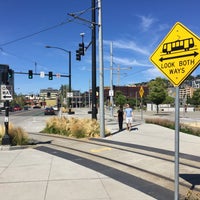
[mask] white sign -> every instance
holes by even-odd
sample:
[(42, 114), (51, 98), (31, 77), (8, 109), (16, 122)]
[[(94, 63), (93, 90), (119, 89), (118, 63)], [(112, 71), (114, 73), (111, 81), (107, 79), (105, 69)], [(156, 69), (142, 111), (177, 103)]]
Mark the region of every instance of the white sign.
[(43, 78), (45, 77), (45, 74), (42, 70), (40, 73), (40, 77)]
[(114, 91), (113, 90), (109, 90), (109, 96), (114, 96)]
[(7, 117), (5, 117), (4, 120), (4, 122), (9, 122), (9, 118)]
[(1, 100), (12, 100), (13, 99), (12, 94), (12, 86), (10, 85), (1, 85)]
[(67, 92), (67, 96), (68, 98), (72, 98), (73, 96), (73, 92)]

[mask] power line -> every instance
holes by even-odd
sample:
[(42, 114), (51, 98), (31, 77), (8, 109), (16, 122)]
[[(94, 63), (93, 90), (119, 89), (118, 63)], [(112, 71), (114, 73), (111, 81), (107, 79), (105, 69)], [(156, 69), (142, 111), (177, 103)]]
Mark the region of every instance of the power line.
[[(67, 20), (60, 23), (44, 29), (34, 33), (24, 36), (18, 38), (4, 43), (0, 44), (0, 47), (2, 47), (16, 42), (29, 38), (44, 32), (54, 29), (69, 23), (75, 21), (76, 19), (77, 18), (73, 18), (71, 19), (67, 19)], [(78, 16), (80, 16), (86, 12), (90, 9), (92, 9), (90, 8), (92, 7), (88, 8), (84, 10), (79, 12)]]
[(21, 40), (29, 38), (39, 34), (43, 32), (45, 32), (56, 28), (60, 26), (62, 26), (74, 20), (75, 19), (72, 19), (65, 21), (55, 25), (42, 30), (28, 35), (12, 40), (8, 42), (6, 42), (2, 44), (0, 44), (1, 47), (11, 44), (15, 42), (21, 41)]

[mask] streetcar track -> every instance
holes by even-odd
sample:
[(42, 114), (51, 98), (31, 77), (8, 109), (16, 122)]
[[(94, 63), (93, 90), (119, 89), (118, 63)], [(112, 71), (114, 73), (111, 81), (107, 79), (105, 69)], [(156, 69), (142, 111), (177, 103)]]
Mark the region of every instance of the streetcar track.
[[(73, 138), (69, 138), (56, 135), (52, 135), (41, 133), (32, 133), (30, 134), (44, 136), (48, 137), (57, 138), (69, 141), (77, 142), (82, 143), (92, 144), (104, 147), (108, 147), (113, 148), (117, 150), (130, 152), (132, 153), (136, 153), (145, 156), (150, 156), (153, 158), (160, 159), (164, 161), (173, 162), (174, 162), (174, 152), (172, 151), (160, 149), (152, 147), (143, 146), (141, 145), (133, 144), (122, 142), (115, 141), (105, 140), (98, 138), (92, 138), (88, 140), (82, 140)], [(199, 164), (200, 160), (199, 156), (190, 155), (188, 154), (180, 153), (180, 164), (198, 169), (200, 169), (200, 165)], [(193, 165), (185, 162), (193, 162)]]
[[(173, 157), (172, 151), (164, 150), (159, 149), (155, 148), (121, 142), (117, 142), (99, 139), (81, 140), (70, 138), (58, 137), (56, 136), (37, 133), (33, 135), (38, 135), (50, 138), (54, 138), (56, 140), (52, 140), (51, 144), (47, 144), (48, 147), (57, 149), (57, 150), (79, 156), (79, 159), (88, 159), (99, 163), (103, 163), (108, 167), (113, 167), (118, 170), (124, 170), (126, 167), (126, 172), (137, 177), (143, 177), (147, 180), (151, 180), (155, 183), (156, 181), (159, 185), (169, 189), (169, 190), (173, 190), (174, 184), (174, 180), (171, 178), (161, 174), (136, 166), (131, 163), (127, 163), (108, 157), (111, 156), (107, 154), (101, 155), (97, 153), (93, 153), (90, 151), (91, 147), (88, 147), (87, 150), (82, 150), (80, 144), (84, 143), (90, 145), (95, 145), (101, 147), (107, 147), (118, 152), (126, 152), (135, 154), (147, 157), (151, 157), (153, 159), (158, 159), (164, 161), (162, 162), (170, 163), (174, 162)], [(180, 166), (188, 167), (198, 169), (200, 169), (199, 163), (200, 157), (186, 154), (180, 154), (181, 159)], [(181, 181), (180, 186), (181, 186), (180, 190), (182, 194), (186, 192), (191, 187), (190, 183), (185, 182)], [(199, 188), (193, 188), (199, 192), (200, 190)], [(68, 141), (70, 143), (64, 143)]]

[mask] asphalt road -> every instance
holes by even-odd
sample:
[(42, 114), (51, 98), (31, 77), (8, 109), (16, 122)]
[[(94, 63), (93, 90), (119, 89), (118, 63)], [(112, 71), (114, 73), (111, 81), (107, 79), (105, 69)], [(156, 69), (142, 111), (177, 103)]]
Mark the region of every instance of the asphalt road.
[[(18, 126), (22, 127), (25, 131), (30, 132), (39, 132), (44, 128), (46, 124), (46, 120), (50, 117), (53, 117), (50, 115), (44, 115), (44, 109), (31, 109), (27, 111), (22, 110), (24, 111), (9, 112), (9, 122), (13, 124), (14, 126)], [(142, 121), (147, 118), (164, 118), (172, 120), (176, 121), (175, 120), (175, 113), (173, 112), (161, 112), (157, 114), (158, 113), (152, 112), (148, 112), (134, 111), (134, 117), (136, 122), (138, 122)], [(200, 111), (195, 111), (197, 112), (191, 112), (183, 113), (185, 112), (180, 112), (180, 123), (183, 123), (200, 124)], [(61, 114), (64, 116), (70, 117), (87, 118), (91, 118), (91, 114), (88, 114), (89, 108), (76, 108), (74, 109), (75, 113), (74, 115)], [(111, 116), (111, 112), (109, 110), (105, 109), (105, 114), (106, 122), (110, 121), (110, 123), (116, 123), (117, 121), (117, 110), (114, 110), (114, 112), (113, 116)], [(4, 124), (5, 118), (5, 112), (1, 112), (0, 115), (0, 124)], [(97, 117), (100, 121), (100, 117), (99, 113)], [(59, 115), (59, 112), (55, 114)]]
[[(14, 126), (23, 128), (26, 132), (39, 132), (45, 127), (46, 121), (49, 117), (53, 117), (49, 115), (48, 116), (44, 115), (44, 110), (42, 109), (31, 109), (27, 111), (22, 110), (24, 111), (9, 112), (9, 123), (12, 123)], [(5, 119), (5, 112), (1, 112), (0, 117), (0, 124), (2, 124), (3, 126)]]

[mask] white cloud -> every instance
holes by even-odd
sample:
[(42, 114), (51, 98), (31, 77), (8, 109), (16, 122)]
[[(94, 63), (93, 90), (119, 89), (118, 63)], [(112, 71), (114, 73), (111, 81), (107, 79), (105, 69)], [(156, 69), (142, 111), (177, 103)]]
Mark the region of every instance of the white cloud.
[(114, 63), (115, 63), (127, 66), (138, 66), (147, 67), (151, 67), (152, 65), (145, 63), (140, 62), (135, 59), (122, 58), (118, 57), (114, 57)]
[(147, 82), (148, 81), (157, 77), (164, 77), (164, 75), (155, 67), (156, 68), (151, 68), (145, 71), (143, 74), (146, 78)]
[[(142, 47), (138, 46), (135, 42), (131, 41), (127, 41), (119, 40), (118, 41), (114, 41), (112, 42), (113, 44), (113, 48), (117, 48), (127, 50), (131, 50), (139, 53), (144, 55), (148, 55), (150, 54), (148, 50), (147, 51), (146, 47)], [(109, 44), (110, 46), (111, 42), (111, 41), (104, 41), (104, 44), (108, 45)]]
[(149, 29), (151, 26), (155, 21), (155, 19), (149, 16), (148, 17), (139, 15), (138, 17), (141, 19), (141, 24), (140, 24), (142, 28), (143, 32), (144, 31), (150, 30)]
[(146, 46), (145, 48), (138, 46), (135, 42), (131, 41), (115, 41), (113, 44), (115, 48), (118, 48), (130, 50), (140, 53), (144, 55), (149, 55), (149, 53), (146, 49)]

